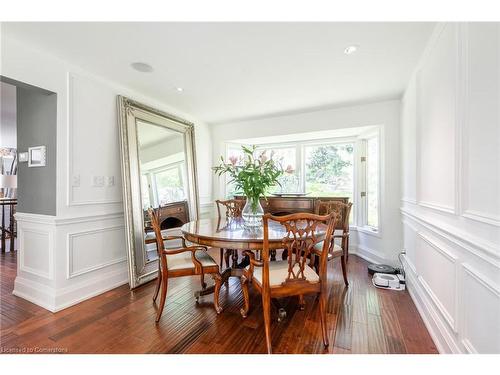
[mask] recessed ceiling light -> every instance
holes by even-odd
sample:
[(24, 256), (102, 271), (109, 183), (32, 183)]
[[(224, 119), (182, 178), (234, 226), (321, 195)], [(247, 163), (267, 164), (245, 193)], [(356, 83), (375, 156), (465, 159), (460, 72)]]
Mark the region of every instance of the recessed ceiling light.
[(137, 71), (141, 72), (148, 73), (153, 71), (153, 67), (150, 65), (146, 63), (142, 62), (135, 62), (131, 64), (131, 67)]
[(178, 87), (175, 89), (179, 92), (182, 92), (183, 90), (183, 88), (182, 87)]
[(347, 56), (348, 55), (352, 54), (357, 51), (358, 47), (359, 46), (353, 45), (351, 46), (347, 46), (349, 47), (345, 48), (344, 52)]

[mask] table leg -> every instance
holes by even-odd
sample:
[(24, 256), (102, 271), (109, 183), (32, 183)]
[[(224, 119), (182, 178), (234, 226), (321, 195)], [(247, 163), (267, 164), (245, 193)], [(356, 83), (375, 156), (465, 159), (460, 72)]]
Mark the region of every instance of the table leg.
[(276, 252), (278, 251), (274, 250), (270, 250), (270, 260), (272, 261), (276, 261)]
[(234, 249), (232, 251), (232, 268), (236, 268), (237, 266), (238, 255), (238, 251)]
[(10, 206), (10, 213), (9, 211), (10, 217), (9, 215), (10, 219), (10, 252), (12, 253), (14, 250), (14, 242), (15, 238), (14, 233), (14, 206), (12, 203)]
[(1, 233), (1, 252), (4, 253), (5, 251), (6, 234), (5, 225), (5, 205), (2, 205), (2, 214)]

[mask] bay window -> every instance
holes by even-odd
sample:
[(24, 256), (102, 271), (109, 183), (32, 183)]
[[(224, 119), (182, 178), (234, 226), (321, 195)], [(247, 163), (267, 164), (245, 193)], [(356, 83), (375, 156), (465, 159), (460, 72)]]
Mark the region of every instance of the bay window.
[[(257, 145), (256, 153), (265, 152), (267, 157), (271, 157), (281, 164), (282, 168), (288, 170), (280, 179), (280, 184), (270, 190), (268, 194), (285, 193), (303, 193), (316, 197), (336, 196), (341, 197), (347, 197), (354, 204), (350, 219), (351, 224), (360, 227), (365, 227), (368, 232), (377, 233), (379, 225), (379, 176), (380, 172), (379, 157), (379, 137), (377, 132), (364, 136), (360, 135), (355, 137), (267, 144)], [(241, 149), (242, 144), (228, 143), (226, 147), (226, 159), (238, 164), (243, 163), (243, 153)], [(227, 198), (244, 193), (235, 191), (234, 184), (227, 178), (225, 186), (225, 194)]]

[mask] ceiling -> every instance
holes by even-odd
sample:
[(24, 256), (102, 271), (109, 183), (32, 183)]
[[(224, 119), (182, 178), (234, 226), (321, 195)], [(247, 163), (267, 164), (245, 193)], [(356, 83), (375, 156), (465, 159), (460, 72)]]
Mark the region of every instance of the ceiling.
[(139, 142), (141, 148), (146, 148), (158, 144), (162, 143), (169, 139), (176, 137), (182, 139), (182, 135), (179, 133), (169, 129), (165, 127), (152, 124), (146, 122), (138, 121), (137, 126), (137, 131)]
[[(207, 123), (219, 123), (311, 109), (317, 109), (347, 104), (400, 97), (432, 31), (434, 23), (2, 23), (3, 32), (10, 37), (30, 43), (81, 67), (164, 102)], [(140, 73), (130, 67), (131, 62), (147, 62), (155, 70), (150, 73)], [(344, 54), (344, 49), (351, 45), (359, 45), (358, 51), (350, 55)], [(183, 87), (183, 92), (177, 91), (176, 87)]]

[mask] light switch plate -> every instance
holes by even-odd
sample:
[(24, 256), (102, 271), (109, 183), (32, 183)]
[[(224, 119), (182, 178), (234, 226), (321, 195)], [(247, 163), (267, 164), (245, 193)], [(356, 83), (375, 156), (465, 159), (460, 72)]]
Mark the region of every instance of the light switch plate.
[(20, 152), (18, 155), (18, 162), (27, 162), (28, 160), (28, 156), (29, 156), (28, 152)]
[(104, 185), (104, 176), (93, 176), (92, 179), (92, 186), (95, 187), (103, 187)]

